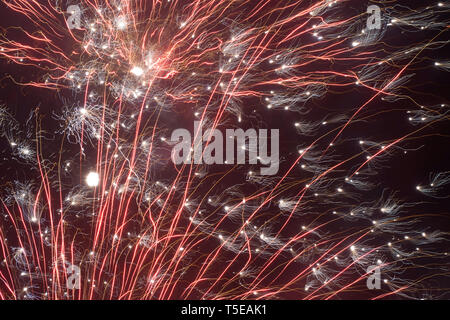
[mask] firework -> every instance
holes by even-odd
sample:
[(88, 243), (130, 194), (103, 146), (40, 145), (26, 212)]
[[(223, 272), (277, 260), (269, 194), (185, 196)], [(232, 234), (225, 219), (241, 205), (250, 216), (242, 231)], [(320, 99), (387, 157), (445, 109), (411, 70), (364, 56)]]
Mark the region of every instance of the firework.
[[(448, 5), (436, 1), (414, 8), (400, 1), (369, 3), (348, 0), (296, 1), (143, 1), (41, 1), (3, 0), (4, 11), (25, 22), (1, 26), (0, 55), (9, 70), (2, 81), (15, 89), (30, 109), (14, 111), (6, 97), (0, 112), (0, 134), (5, 145), (2, 166), (7, 172), (1, 187), (2, 220), (0, 226), (0, 298), (5, 299), (330, 299), (360, 297), (376, 299), (398, 297), (419, 299), (445, 297), (448, 280), (448, 218), (442, 210), (448, 197), (449, 169), (436, 167), (413, 176), (414, 186), (395, 173), (397, 168), (418, 160), (428, 138), (439, 139), (449, 119), (447, 101), (440, 95), (423, 93), (424, 69), (442, 74), (449, 70), (445, 57), (431, 58), (449, 43), (446, 37)], [(228, 141), (250, 155), (249, 161), (212, 163), (196, 161), (196, 138), (208, 146), (212, 132), (244, 129), (277, 129), (281, 140), (276, 174), (262, 175), (265, 165), (251, 140), (233, 138)], [(176, 142), (171, 133), (180, 128), (192, 134), (185, 162), (173, 163), (172, 158)], [(194, 123), (209, 128), (206, 139)]]

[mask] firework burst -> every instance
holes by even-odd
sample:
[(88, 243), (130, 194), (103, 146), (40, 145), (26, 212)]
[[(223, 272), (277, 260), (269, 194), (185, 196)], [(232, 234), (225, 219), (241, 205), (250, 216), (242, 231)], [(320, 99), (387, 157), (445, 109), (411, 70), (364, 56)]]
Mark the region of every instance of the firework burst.
[[(6, 0), (2, 10), (22, 22), (1, 26), (0, 55), (7, 70), (2, 82), (24, 94), (18, 99), (40, 98), (27, 110), (14, 111), (6, 97), (0, 112), (0, 132), (4, 145), (2, 167), (9, 172), (2, 180), (0, 238), (0, 298), (5, 299), (327, 299), (359, 297), (378, 299), (388, 297), (437, 298), (446, 296), (444, 283), (448, 283), (448, 215), (441, 209), (448, 194), (449, 170), (438, 166), (416, 175), (413, 186), (395, 171), (401, 166), (418, 160), (428, 137), (441, 137), (448, 120), (448, 104), (441, 95), (423, 93), (424, 70), (447, 73), (449, 63), (436, 55), (447, 45), (448, 5), (438, 2), (414, 8), (399, 0), (372, 4), (349, 0), (295, 1), (180, 1), (174, 0), (42, 1)], [(170, 158), (175, 143), (170, 134), (179, 127), (192, 131), (195, 120), (212, 129), (243, 128), (280, 128), (280, 156), (277, 175), (261, 175), (259, 164), (174, 164)], [(375, 267), (382, 271), (382, 288), (369, 291), (365, 281)]]

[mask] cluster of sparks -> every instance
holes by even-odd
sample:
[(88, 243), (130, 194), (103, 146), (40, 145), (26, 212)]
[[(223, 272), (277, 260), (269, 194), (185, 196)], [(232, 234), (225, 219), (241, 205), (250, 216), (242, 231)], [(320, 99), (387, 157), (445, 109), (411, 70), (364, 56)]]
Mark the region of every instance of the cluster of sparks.
[[(406, 145), (449, 118), (447, 101), (425, 102), (407, 86), (414, 78), (414, 68), (424, 64), (441, 72), (449, 71), (450, 62), (429, 60), (427, 54), (447, 45), (446, 36), (448, 4), (428, 0), (418, 9), (392, 1), (378, 2), (382, 12), (381, 28), (368, 30), (366, 5), (347, 0), (284, 1), (152, 0), (102, 0), (56, 1), (4, 0), (6, 10), (29, 19), (27, 25), (3, 27), (0, 36), (0, 56), (23, 73), (33, 69), (19, 80), (12, 75), (2, 81), (12, 81), (19, 90), (33, 90), (57, 97), (52, 114), (43, 114), (36, 105), (25, 125), (16, 120), (6, 104), (0, 108), (0, 136), (8, 143), (8, 156), (27, 169), (26, 177), (1, 186), (0, 255), (0, 299), (334, 299), (355, 292), (374, 299), (389, 297), (428, 298), (443, 295), (433, 281), (448, 279), (447, 231), (428, 227), (418, 204), (402, 198), (377, 177), (393, 158), (420, 151)], [(281, 134), (282, 145), (278, 175), (261, 176), (256, 165), (174, 165), (170, 158), (172, 148), (171, 131), (200, 120), (209, 128), (270, 128), (273, 118), (280, 118), (294, 135)], [(429, 171), (430, 180), (410, 189), (433, 202), (447, 197), (445, 188), (450, 182), (450, 173)], [(401, 103), (406, 131), (372, 142), (369, 126), (383, 132), (382, 121), (397, 111), (389, 105)], [(367, 267), (377, 265), (382, 271), (382, 290), (372, 292), (366, 287)], [(388, 42), (389, 34), (401, 31), (406, 34), (427, 34), (426, 39), (395, 46)], [(68, 7), (80, 7), (81, 28), (71, 28), (67, 20), (77, 12), (66, 12)], [(340, 105), (332, 100), (357, 91), (361, 100)], [(68, 287), (74, 266), (79, 267), (80, 288)]]

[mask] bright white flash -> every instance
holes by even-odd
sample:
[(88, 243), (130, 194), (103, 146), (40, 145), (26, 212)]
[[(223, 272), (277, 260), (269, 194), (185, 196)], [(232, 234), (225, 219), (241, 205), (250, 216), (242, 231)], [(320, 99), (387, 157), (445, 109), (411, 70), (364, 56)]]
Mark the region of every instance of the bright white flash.
[(136, 66), (131, 69), (131, 73), (132, 73), (137, 76), (142, 76), (144, 72), (145, 71), (141, 68), (137, 66)]
[(127, 22), (125, 17), (119, 17), (117, 20), (116, 25), (117, 23), (117, 28), (120, 30), (124, 30), (127, 26)]
[(98, 186), (99, 182), (99, 177), (98, 173), (94, 172), (91, 172), (87, 175), (86, 180), (86, 184), (90, 187), (94, 187)]

